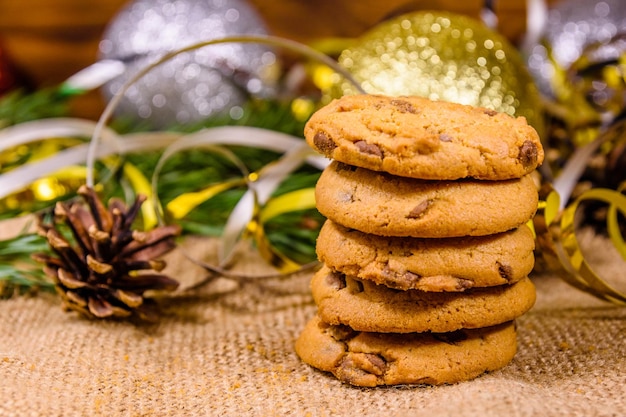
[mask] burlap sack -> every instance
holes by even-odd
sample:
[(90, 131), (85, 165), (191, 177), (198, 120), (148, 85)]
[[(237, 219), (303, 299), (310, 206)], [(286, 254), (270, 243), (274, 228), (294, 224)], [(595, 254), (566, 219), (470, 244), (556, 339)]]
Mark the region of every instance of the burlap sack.
[[(181, 293), (165, 301), (165, 317), (155, 326), (138, 326), (127, 323), (89, 321), (61, 311), (56, 296), (19, 297), (0, 302), (0, 416), (428, 416), (626, 416), (626, 308), (602, 302), (569, 286), (553, 275), (534, 275), (538, 291), (536, 307), (518, 320), (519, 352), (507, 368), (464, 383), (442, 387), (410, 386), (368, 389), (351, 387), (302, 363), (294, 352), (294, 340), (316, 309), (308, 293), (308, 275), (263, 287), (253, 284), (238, 287), (223, 278), (193, 293)], [(587, 236), (596, 263), (606, 276), (621, 277), (623, 266), (604, 239)], [(203, 272), (178, 253), (169, 256), (171, 274), (188, 286), (203, 276)], [(257, 273), (265, 268), (262, 261), (248, 248), (243, 248), (235, 269)], [(212, 241), (190, 240), (184, 247), (194, 256), (210, 261), (215, 248)]]

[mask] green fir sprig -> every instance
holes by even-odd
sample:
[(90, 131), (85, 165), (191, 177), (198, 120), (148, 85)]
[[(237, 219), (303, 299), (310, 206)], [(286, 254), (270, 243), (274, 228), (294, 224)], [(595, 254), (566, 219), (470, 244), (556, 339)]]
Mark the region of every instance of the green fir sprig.
[(32, 294), (39, 291), (54, 292), (54, 284), (47, 279), (39, 264), (37, 264), (30, 258), (31, 254), (38, 252), (46, 252), (49, 250), (46, 240), (35, 233), (24, 233), (6, 240), (0, 240), (0, 298), (9, 298), (15, 295)]
[(68, 111), (68, 103), (71, 95), (63, 94), (60, 88), (55, 87), (51, 88), (46, 88), (30, 92), (23, 89), (19, 89), (13, 90), (0, 97), (0, 129), (9, 126), (29, 121), (53, 117), (59, 117), (67, 115)]

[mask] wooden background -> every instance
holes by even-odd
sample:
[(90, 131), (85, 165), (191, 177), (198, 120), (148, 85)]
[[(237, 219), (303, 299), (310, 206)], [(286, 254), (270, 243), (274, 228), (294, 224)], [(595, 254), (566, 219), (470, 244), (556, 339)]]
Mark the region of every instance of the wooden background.
[[(123, 6), (127, 4), (128, 0), (0, 0), (0, 45), (20, 70), (36, 86), (54, 85), (96, 60), (99, 41), (107, 24)], [(475, 17), (479, 16), (482, 0), (260, 0), (249, 0), (266, 21), (272, 34), (304, 42), (330, 36), (347, 37), (357, 36), (387, 17), (404, 11), (434, 9), (451, 11)], [(525, 31), (525, 5), (527, 0), (495, 0), (495, 10), (499, 20), (498, 30), (516, 44), (520, 41)], [(78, 116), (96, 118), (102, 109), (103, 104), (99, 94), (95, 92), (77, 100), (73, 105), (73, 113)]]

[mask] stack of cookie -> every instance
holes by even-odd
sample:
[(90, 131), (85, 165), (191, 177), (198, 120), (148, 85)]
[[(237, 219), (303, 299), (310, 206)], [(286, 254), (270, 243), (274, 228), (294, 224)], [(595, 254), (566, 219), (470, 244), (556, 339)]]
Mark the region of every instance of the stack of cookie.
[(316, 207), (327, 219), (319, 235), (316, 248), (322, 266), (312, 279), (311, 290), (319, 311), (296, 340), (296, 352), (304, 362), (335, 375), (341, 381), (360, 386), (403, 384), (445, 384), (471, 379), (483, 373), (505, 367), (517, 350), (515, 319), (529, 310), (535, 302), (535, 289), (528, 276), (534, 265), (534, 236), (526, 225), (537, 209), (538, 193), (531, 174), (543, 160), (543, 150), (537, 133), (525, 120), (486, 109), (413, 97), (394, 97), (361, 95), (339, 98), (315, 113), (305, 127), (307, 143), (332, 160), (316, 185)]

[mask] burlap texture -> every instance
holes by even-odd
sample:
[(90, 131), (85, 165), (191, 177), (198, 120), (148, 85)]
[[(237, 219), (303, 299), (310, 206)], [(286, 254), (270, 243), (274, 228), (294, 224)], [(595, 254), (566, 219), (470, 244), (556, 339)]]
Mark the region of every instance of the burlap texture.
[[(455, 416), (626, 416), (626, 308), (604, 303), (563, 283), (553, 275), (534, 275), (539, 297), (534, 308), (518, 320), (519, 350), (511, 364), (504, 369), (465, 383), (439, 387), (411, 386), (365, 389), (348, 386), (302, 363), (294, 352), (294, 341), (307, 320), (316, 312), (307, 289), (308, 276), (298, 277), (271, 290), (250, 284), (232, 292), (232, 283), (220, 280), (198, 292), (176, 296), (165, 302), (166, 314), (158, 325), (140, 326), (127, 323), (88, 321), (60, 310), (56, 296), (19, 297), (0, 302), (1, 333), (0, 342), (0, 416)], [(616, 261), (604, 240), (596, 238), (591, 242), (599, 269), (614, 277), (623, 274), (623, 265)], [(201, 271), (178, 254), (171, 255), (169, 270), (187, 285), (202, 276)], [(241, 271), (258, 272), (264, 269), (263, 262), (245, 247), (236, 266)], [(185, 246), (198, 257), (214, 252), (213, 242), (191, 241)]]

